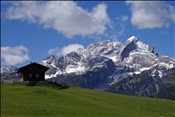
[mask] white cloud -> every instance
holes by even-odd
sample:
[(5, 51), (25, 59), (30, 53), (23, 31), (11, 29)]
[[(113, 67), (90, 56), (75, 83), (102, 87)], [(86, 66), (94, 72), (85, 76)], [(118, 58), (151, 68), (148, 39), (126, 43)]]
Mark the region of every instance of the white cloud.
[(54, 55), (54, 54), (58, 55), (59, 53), (59, 51), (60, 49), (56, 47), (54, 48), (49, 50), (48, 53), (50, 55)]
[(28, 49), (25, 47), (21, 45), (20, 46), (12, 47), (1, 47), (1, 61), (3, 66), (10, 65), (15, 65), (21, 63), (23, 63), (29, 60), (30, 60), (30, 58), (28, 54)]
[(7, 8), (6, 12), (6, 16), (8, 19), (15, 20), (23, 20), (28, 21), (32, 23), (37, 23), (45, 28), (50, 28), (55, 30), (58, 32), (63, 34), (69, 38), (71, 38), (76, 35), (86, 36), (93, 35), (101, 35), (105, 32), (107, 27), (110, 23), (110, 19), (107, 14), (107, 5), (103, 3), (96, 6), (96, 8), (95, 6), (91, 12), (89, 12), (76, 4), (76, 2), (70, 1), (51, 1), (47, 2), (29, 1), (19, 1), (17, 2), (11, 2), (11, 6)]
[(57, 48), (58, 47), (49, 50), (48, 53), (49, 55), (53, 55), (54, 54), (59, 57), (62, 56), (64, 56), (68, 54), (68, 53), (75, 52), (79, 49), (82, 48), (84, 48), (84, 46), (80, 44), (74, 43), (76, 44), (72, 44), (65, 46), (61, 49)]
[(121, 21), (124, 22), (128, 21), (128, 16), (122, 15), (121, 16)]
[(72, 52), (75, 51), (75, 53), (78, 49), (83, 48), (84, 48), (84, 46), (80, 44), (74, 43), (76, 44), (71, 44), (67, 46), (64, 46), (60, 51), (60, 55), (63, 56), (67, 55), (67, 54)]
[(117, 17), (117, 25), (120, 25), (117, 27), (120, 27), (120, 29), (117, 33), (117, 36), (121, 36), (126, 30), (127, 20), (128, 22), (128, 16), (124, 15), (120, 15), (122, 16)]
[(164, 27), (162, 26), (167, 27), (169, 26), (169, 22), (172, 22), (172, 20), (175, 24), (175, 18), (174, 16), (175, 12), (174, 7), (170, 5), (165, 2), (161, 1), (126, 1), (126, 5), (127, 4), (131, 5), (131, 13), (132, 11), (131, 21), (132, 25), (140, 29), (151, 28), (155, 28)]

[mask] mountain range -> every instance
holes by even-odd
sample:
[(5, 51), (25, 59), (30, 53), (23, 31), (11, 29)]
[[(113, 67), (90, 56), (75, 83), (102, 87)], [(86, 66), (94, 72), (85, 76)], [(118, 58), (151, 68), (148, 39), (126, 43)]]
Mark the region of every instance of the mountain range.
[[(116, 41), (111, 41), (109, 40), (90, 44), (87, 48), (82, 48), (78, 49), (78, 51), (70, 53), (57, 59), (53, 56), (48, 57), (39, 63), (50, 68), (45, 74), (45, 78), (49, 81), (55, 82), (59, 84), (64, 83), (74, 86), (93, 89), (122, 94), (131, 95), (151, 97), (155, 97), (169, 99), (175, 99), (175, 88), (174, 84), (172, 77), (175, 76), (175, 59), (165, 56), (159, 55), (155, 48), (140, 41), (136, 36), (132, 36), (123, 43)], [(13, 74), (13, 78), (17, 78), (19, 74), (16, 74), (17, 68), (13, 66), (9, 66), (1, 69), (1, 78), (8, 79)]]

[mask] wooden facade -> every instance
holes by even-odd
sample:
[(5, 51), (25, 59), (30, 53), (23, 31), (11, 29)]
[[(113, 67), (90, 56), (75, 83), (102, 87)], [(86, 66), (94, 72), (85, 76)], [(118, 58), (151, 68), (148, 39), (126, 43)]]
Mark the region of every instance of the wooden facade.
[(21, 81), (44, 81), (45, 79), (45, 73), (49, 68), (40, 64), (34, 62), (32, 63), (31, 63), (18, 69), (17, 73), (21, 73), (22, 76)]

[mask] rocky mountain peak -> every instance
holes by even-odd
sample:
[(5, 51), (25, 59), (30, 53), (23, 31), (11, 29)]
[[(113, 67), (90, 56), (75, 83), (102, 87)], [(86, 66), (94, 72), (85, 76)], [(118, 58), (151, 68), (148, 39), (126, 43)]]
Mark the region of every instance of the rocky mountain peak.
[(52, 64), (56, 65), (57, 63), (57, 59), (52, 55), (50, 56), (45, 59), (41, 61), (41, 64), (48, 66), (46, 65), (50, 64), (48, 65)]
[(53, 55), (52, 55), (49, 57), (45, 59), (56, 60), (55, 56)]
[(1, 68), (1, 74), (6, 73), (12, 73), (17, 72), (18, 68), (14, 66), (8, 66)]
[(137, 43), (139, 40), (136, 36), (130, 36), (132, 37), (128, 38), (126, 42), (128, 43), (131, 42)]
[(135, 36), (131, 36), (131, 37), (127, 39), (127, 40), (120, 51), (121, 59), (123, 60), (125, 58), (129, 57), (130, 54), (137, 53), (144, 55), (145, 54), (152, 56), (158, 57), (158, 55), (157, 50), (153, 47), (142, 42)]
[(50, 56), (43, 60), (51, 61), (56, 60), (55, 56), (53, 55)]

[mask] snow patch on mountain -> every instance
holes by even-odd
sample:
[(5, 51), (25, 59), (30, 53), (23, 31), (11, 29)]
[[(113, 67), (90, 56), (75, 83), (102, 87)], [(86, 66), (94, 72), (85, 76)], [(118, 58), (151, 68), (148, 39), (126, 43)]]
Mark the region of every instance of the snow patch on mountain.
[(18, 68), (14, 66), (8, 66), (6, 67), (2, 67), (1, 70), (1, 74), (9, 73), (13, 73), (17, 72)]
[(116, 56), (116, 52), (111, 52), (111, 53), (106, 55), (102, 55), (102, 56), (110, 59), (114, 62), (116, 62), (118, 60)]
[(131, 37), (127, 39), (126, 43), (135, 42), (137, 42), (139, 39), (135, 36), (131, 36)]
[(67, 74), (72, 73), (80, 73), (85, 71), (85, 66), (77, 65), (79, 66), (70, 65), (65, 69), (65, 73), (69, 73)]

